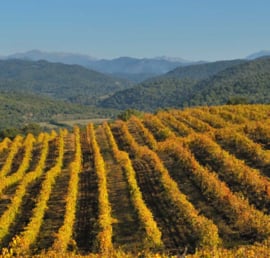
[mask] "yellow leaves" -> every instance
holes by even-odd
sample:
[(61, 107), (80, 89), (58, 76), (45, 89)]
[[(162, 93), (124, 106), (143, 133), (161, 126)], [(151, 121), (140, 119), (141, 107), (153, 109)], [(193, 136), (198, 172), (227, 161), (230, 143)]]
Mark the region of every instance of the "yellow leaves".
[(98, 190), (99, 194), (98, 198), (99, 202), (99, 216), (98, 220), (100, 231), (97, 237), (98, 238), (99, 248), (100, 252), (104, 254), (109, 253), (113, 247), (112, 242), (112, 224), (111, 209), (110, 204), (108, 198), (107, 186), (106, 173), (104, 161), (99, 148), (98, 144), (96, 140), (93, 124), (88, 124), (87, 130), (93, 151), (94, 155), (94, 162), (95, 168), (98, 178)]
[(3, 166), (0, 171), (0, 178), (4, 177), (10, 170), (13, 162), (13, 160), (15, 156), (22, 144), (22, 140), (23, 140), (22, 136), (18, 135), (17, 135), (13, 141), (11, 146), (10, 149), (9, 153), (4, 165)]
[(144, 137), (144, 139), (148, 145), (152, 150), (155, 150), (157, 147), (157, 143), (155, 139), (151, 133), (143, 124), (139, 118), (135, 116), (132, 116), (128, 122), (130, 123), (134, 123), (142, 132)]
[[(189, 197), (195, 197), (187, 190), (187, 196), (182, 194), (177, 183), (177, 175), (170, 172), (163, 164), (173, 169), (178, 166), (184, 173), (183, 187), (198, 188), (198, 193), (203, 195), (202, 202), (209, 200), (214, 212), (201, 209), (202, 214), (211, 214), (223, 231), (223, 223), (228, 225), (228, 232), (237, 233), (241, 242), (241, 235), (245, 235), (243, 242), (264, 239), (270, 235), (270, 222), (269, 215), (265, 215), (270, 202), (270, 180), (258, 170), (251, 168), (255, 163), (258, 168), (264, 167), (266, 172), (270, 162), (269, 146), (270, 132), (269, 107), (256, 106), (252, 109), (248, 107), (213, 107), (208, 107), (186, 111), (159, 112), (156, 117), (152, 115), (146, 115), (143, 122), (135, 116), (126, 122), (116, 122), (112, 126), (121, 146), (128, 152), (120, 151), (108, 124), (103, 125), (116, 161), (121, 167), (128, 181), (131, 199), (140, 220), (140, 230), (143, 229), (142, 240), (146, 248), (162, 247), (161, 233), (151, 211), (145, 203), (137, 181), (131, 158), (143, 160), (146, 165), (142, 169), (151, 171), (162, 190), (161, 198), (166, 198), (165, 202), (170, 201), (177, 217), (175, 221), (185, 221), (189, 230), (186, 235), (191, 234), (199, 249), (196, 253), (185, 257), (268, 257), (270, 252), (270, 243), (249, 245), (229, 250), (217, 248), (219, 241), (218, 231), (214, 223), (200, 214), (189, 201)], [(36, 199), (36, 204), (28, 223), (19, 237), (14, 238), (9, 248), (3, 248), (1, 258), (27, 254), (39, 231), (55, 179), (60, 172), (63, 161), (64, 145), (63, 137), (67, 135), (67, 130), (61, 130), (59, 138), (55, 131), (40, 134), (35, 141), (32, 135), (23, 138), (19, 135), (15, 140), (5, 139), (0, 143), (1, 157), (7, 158), (1, 165), (0, 176), (1, 182), (0, 189), (18, 181), (14, 195), (0, 217), (0, 241), (9, 233), (10, 227), (19, 213), (25, 194), (30, 183), (43, 174), (49, 149), (48, 141), (56, 142), (58, 155), (49, 157), (56, 164), (44, 176), (40, 194)], [(104, 161), (98, 146), (93, 125), (87, 127), (86, 140), (90, 143), (91, 153), (93, 153), (95, 169), (98, 176), (98, 218), (96, 232), (99, 249), (99, 253), (90, 256), (102, 257), (135, 257), (134, 253), (128, 254), (121, 251), (114, 250), (112, 241), (112, 224), (119, 222), (111, 216), (111, 208), (108, 198), (106, 171)], [(72, 241), (72, 233), (75, 217), (75, 208), (78, 191), (78, 175), (81, 169), (82, 155), (80, 145), (80, 128), (74, 127), (75, 143), (74, 157), (68, 167), (70, 174), (68, 193), (65, 197), (66, 204), (63, 223), (58, 232), (54, 235), (56, 239), (50, 252), (40, 256), (55, 257), (76, 256), (65, 251)], [(10, 171), (18, 150), (23, 151), (24, 155), (18, 171)], [(34, 146), (40, 148), (38, 160), (34, 162), (35, 166), (32, 171), (28, 171)], [(146, 257), (166, 257), (166, 255), (143, 252), (137, 254)], [(260, 212), (247, 202), (250, 194), (250, 203), (256, 206), (256, 202), (263, 204)], [(248, 157), (246, 163), (236, 158), (243, 153)], [(166, 156), (170, 159), (164, 163), (160, 159)], [(199, 201), (195, 200), (194, 205), (201, 207)], [(139, 138), (136, 133), (135, 128), (140, 132)], [(226, 238), (231, 241), (225, 231)], [(8, 174), (17, 176), (9, 177)], [(219, 225), (219, 217), (222, 221)], [(199, 155), (203, 157), (201, 161)], [(186, 182), (190, 183), (187, 187)]]
[[(10, 204), (0, 218), (0, 240), (8, 233), (9, 229), (9, 228), (15, 217), (19, 211), (20, 206), (22, 202), (22, 199), (26, 192), (27, 185), (32, 181), (34, 180), (42, 174), (43, 169), (48, 152), (48, 137), (46, 133), (43, 139), (43, 145), (41, 154), (40, 159), (35, 170), (27, 173), (23, 178), (18, 187), (13, 198), (12, 199)], [(30, 150), (32, 149), (31, 145), (29, 145)], [(3, 187), (4, 183), (4, 181), (2, 185)], [(8, 183), (6, 180), (6, 184)], [(22, 165), (24, 162), (23, 160)], [(31, 135), (30, 138), (32, 138)]]
[[(165, 189), (166, 193), (171, 200), (175, 203), (179, 210), (182, 215), (187, 218), (187, 220), (193, 227), (194, 232), (199, 232), (198, 234), (200, 239), (199, 241), (199, 245), (216, 246), (219, 242), (218, 234), (218, 230), (216, 226), (204, 217), (198, 215), (197, 212), (191, 203), (187, 201), (186, 196), (180, 192), (176, 183), (170, 176), (169, 173), (160, 160), (157, 154), (146, 147), (142, 147), (137, 144), (133, 139), (128, 130), (126, 124), (121, 123), (119, 128), (124, 136), (126, 141), (130, 144), (132, 152), (136, 153), (137, 157), (144, 159), (158, 174), (159, 172), (160, 179)], [(196, 224), (196, 227), (193, 223), (193, 220), (202, 220), (206, 221), (202, 224)], [(211, 229), (213, 232), (208, 231), (204, 229), (205, 225), (208, 225), (208, 223), (211, 224)], [(166, 141), (166, 143), (171, 142), (176, 143), (171, 139)], [(198, 228), (197, 225), (204, 225)], [(179, 152), (180, 156), (183, 153)]]
[(8, 138), (7, 137), (1, 142), (0, 143), (0, 153), (4, 151), (5, 149), (9, 148), (9, 144), (10, 145), (12, 141)]
[[(120, 163), (124, 170), (129, 184), (131, 195), (132, 201), (134, 206), (137, 211), (139, 217), (142, 222), (144, 229), (145, 227), (147, 238), (147, 242), (152, 246), (157, 247), (162, 245), (161, 233), (155, 221), (151, 212), (147, 207), (143, 200), (141, 192), (137, 184), (135, 172), (132, 166), (131, 162), (127, 153), (119, 150), (111, 131), (107, 123), (103, 125), (105, 129), (106, 134), (109, 140), (109, 143), (112, 147), (114, 155), (116, 160)], [(135, 142), (131, 140), (132, 144), (135, 144)]]
[(78, 190), (79, 174), (81, 167), (82, 157), (80, 139), (80, 129), (77, 127), (74, 128), (75, 142), (75, 156), (69, 167), (70, 173), (70, 177), (68, 189), (68, 193), (66, 199), (66, 209), (64, 218), (64, 222), (62, 226), (59, 230), (56, 239), (53, 244), (52, 249), (57, 252), (62, 253), (66, 251), (68, 245), (71, 240), (73, 227), (75, 219), (76, 209), (76, 203)]
[[(56, 163), (54, 167), (47, 171), (45, 179), (42, 184), (40, 193), (37, 200), (35, 208), (33, 210), (33, 214), (29, 222), (20, 236), (24, 240), (24, 244), (19, 246), (18, 248), (27, 251), (32, 243), (34, 242), (40, 229), (45, 211), (47, 207), (47, 202), (49, 198), (51, 191), (52, 185), (54, 184), (55, 178), (61, 171), (63, 161), (64, 149), (64, 132), (60, 130), (60, 133), (57, 139), (58, 143), (58, 155), (56, 159)], [(43, 166), (45, 163), (45, 158), (43, 161)], [(38, 171), (42, 172), (42, 169)]]
[(163, 141), (170, 137), (174, 137), (174, 133), (167, 127), (162, 123), (158, 117), (150, 114), (145, 114), (143, 121), (147, 128), (151, 128), (150, 129), (154, 135), (158, 142), (159, 141)]
[[(15, 183), (21, 179), (24, 175), (30, 164), (31, 158), (32, 157), (33, 145), (35, 141), (35, 139), (33, 135), (32, 134), (28, 134), (24, 141), (23, 145), (24, 147), (24, 156), (19, 167), (17, 171), (15, 172), (10, 176), (4, 178), (1, 183), (0, 188), (0, 195), (5, 188)], [(11, 162), (13, 162), (13, 157), (12, 160)]]
[(178, 135), (182, 136), (186, 136), (189, 134), (194, 132), (193, 129), (192, 129), (187, 126), (182, 122), (176, 119), (174, 114), (177, 111), (171, 110), (171, 112), (160, 112), (157, 114), (160, 119), (166, 123), (177, 132)]
[(250, 191), (252, 191), (253, 195), (260, 199), (266, 200), (270, 201), (270, 195), (265, 195), (266, 189), (270, 188), (270, 181), (261, 175), (260, 171), (251, 168), (246, 165), (243, 161), (238, 159), (224, 150), (215, 142), (210, 138), (204, 135), (200, 135), (196, 134), (198, 135), (194, 135), (188, 139), (188, 144), (195, 153), (201, 153), (203, 152), (206, 157), (203, 158), (203, 162), (207, 164), (209, 163), (213, 165), (210, 167), (218, 168), (217, 172), (225, 178), (225, 180), (231, 178), (245, 189), (248, 185), (250, 187)]
[(172, 152), (177, 158), (178, 162), (177, 164), (181, 166), (184, 164), (185, 168), (190, 174), (198, 186), (200, 186), (202, 193), (216, 203), (217, 207), (228, 216), (231, 220), (236, 222), (235, 226), (239, 227), (239, 229), (243, 231), (251, 229), (254, 230), (263, 237), (270, 235), (270, 220), (268, 216), (264, 216), (264, 214), (248, 204), (248, 202), (244, 200), (233, 194), (229, 188), (224, 182), (220, 181), (215, 173), (209, 171), (205, 168), (201, 166), (191, 153), (185, 149), (179, 140), (177, 144), (169, 141), (163, 144), (160, 150), (164, 152)]

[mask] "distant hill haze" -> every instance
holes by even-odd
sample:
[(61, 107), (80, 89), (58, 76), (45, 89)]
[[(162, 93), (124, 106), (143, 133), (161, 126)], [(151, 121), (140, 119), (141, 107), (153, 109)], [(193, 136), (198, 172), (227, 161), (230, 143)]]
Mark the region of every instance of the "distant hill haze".
[(179, 66), (183, 66), (199, 62), (194, 62), (190, 61), (180, 58), (172, 58), (164, 56), (153, 58), (142, 58), (122, 57), (111, 59), (98, 59), (87, 55), (75, 54), (71, 53), (51, 52), (45, 52), (38, 50), (32, 50), (27, 52), (14, 54), (1, 58), (4, 59), (19, 59), (37, 61), (41, 60), (45, 60), (50, 62), (54, 62), (66, 64), (75, 64), (83, 66), (100, 72), (109, 74), (135, 82), (139, 82), (152, 77), (163, 74)]
[(261, 50), (261, 51), (254, 53), (246, 57), (247, 58), (245, 59), (252, 60), (262, 57), (270, 56), (270, 50)]
[[(19, 59), (36, 61), (43, 60), (50, 62), (54, 62), (66, 64), (75, 64), (83, 66), (87, 68), (111, 75), (137, 83), (144, 81), (144, 80), (164, 74), (178, 67), (188, 66), (194, 64), (208, 63), (205, 61), (191, 61), (180, 58), (163, 56), (152, 58), (144, 58), (122, 57), (111, 59), (100, 59), (88, 55), (60, 52), (48, 52), (37, 50), (32, 50), (25, 52), (12, 54), (8, 56), (0, 56), (0, 59)], [(243, 59), (251, 60), (265, 56), (270, 56), (270, 51), (266, 50), (264, 50), (251, 54)]]
[(45, 60), (49, 62), (57, 62), (65, 64), (70, 64), (87, 65), (88, 62), (94, 61), (97, 59), (95, 58), (90, 56), (79, 54), (68, 53), (62, 52), (46, 52), (38, 50), (30, 50), (30, 51), (19, 53), (12, 54), (5, 57), (5, 59), (21, 59), (34, 61)]

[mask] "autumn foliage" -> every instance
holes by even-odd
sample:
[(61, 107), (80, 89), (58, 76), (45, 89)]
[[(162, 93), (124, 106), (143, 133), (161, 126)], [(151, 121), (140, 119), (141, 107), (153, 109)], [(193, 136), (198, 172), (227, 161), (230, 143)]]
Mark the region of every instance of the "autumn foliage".
[[(126, 121), (119, 120), (98, 125), (89, 124), (85, 127), (76, 126), (70, 131), (63, 129), (49, 133), (42, 133), (35, 137), (31, 134), (24, 136), (17, 135), (13, 140), (6, 138), (0, 142), (0, 241), (1, 257), (138, 257), (166, 257), (175, 255), (192, 258), (203, 257), (269, 257), (270, 247), (270, 105), (230, 105), (215, 107), (205, 107), (181, 110), (172, 109), (159, 111), (155, 114), (145, 114), (139, 117), (132, 116)], [(132, 227), (119, 231), (115, 225), (121, 225), (119, 212), (124, 216), (128, 214), (134, 215), (138, 228)], [(114, 207), (118, 207), (119, 202), (128, 202), (128, 213), (124, 210), (115, 212)], [(117, 185), (113, 179), (115, 169), (121, 176), (121, 181)], [(53, 223), (46, 226), (51, 231), (43, 232), (44, 223)], [(91, 234), (91, 247), (84, 239)], [(138, 233), (139, 237), (131, 238), (127, 234)], [(127, 192), (126, 196), (121, 196), (123, 187)], [(61, 182), (64, 173), (67, 179)], [(54, 206), (54, 212), (49, 211)], [(130, 243), (133, 238), (136, 243)]]

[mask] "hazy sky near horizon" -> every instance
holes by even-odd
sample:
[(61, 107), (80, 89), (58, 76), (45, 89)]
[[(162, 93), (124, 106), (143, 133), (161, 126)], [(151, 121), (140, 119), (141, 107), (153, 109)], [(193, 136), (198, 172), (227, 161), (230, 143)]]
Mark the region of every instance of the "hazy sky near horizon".
[(0, 55), (4, 55), (36, 49), (46, 51), (69, 52), (85, 54), (100, 58), (112, 58), (121, 56), (144, 57), (168, 56), (179, 57), (189, 60), (213, 60), (241, 58), (260, 50), (270, 50), (270, 0), (152, 0), (47, 0), (43, 1), (31, 0), (2, 0), (0, 7)]

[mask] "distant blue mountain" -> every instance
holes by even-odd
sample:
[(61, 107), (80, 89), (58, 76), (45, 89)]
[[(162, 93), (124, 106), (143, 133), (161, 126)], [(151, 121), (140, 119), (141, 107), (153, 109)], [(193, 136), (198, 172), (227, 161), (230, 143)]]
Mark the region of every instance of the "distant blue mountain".
[(258, 52), (257, 52), (250, 55), (246, 57), (246, 59), (251, 60), (252, 60), (262, 57), (266, 56), (270, 56), (270, 50), (263, 50)]
[(87, 55), (75, 54), (71, 53), (53, 52), (45, 52), (38, 50), (33, 50), (26, 52), (13, 54), (6, 57), (2, 57), (2, 59), (19, 59), (35, 61), (41, 60), (45, 60), (49, 62), (54, 62), (66, 64), (75, 64), (83, 66), (100, 72), (110, 74), (122, 78), (128, 79), (132, 81), (139, 82), (148, 78), (167, 73), (167, 72), (176, 68), (176, 67), (189, 65), (196, 63), (191, 61), (185, 60), (181, 58), (168, 57), (164, 56), (153, 58), (143, 58), (121, 57), (109, 60), (107, 59), (97, 59)]
[(95, 61), (96, 59), (92, 57), (85, 55), (69, 53), (61, 52), (46, 52), (38, 50), (33, 50), (25, 52), (12, 54), (4, 58), (7, 59), (21, 59), (25, 60), (34, 61), (44, 60), (50, 62), (68, 64), (75, 64), (85, 66), (90, 62)]

